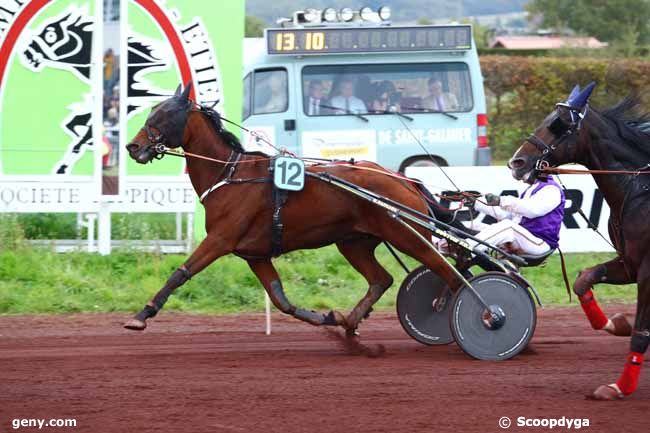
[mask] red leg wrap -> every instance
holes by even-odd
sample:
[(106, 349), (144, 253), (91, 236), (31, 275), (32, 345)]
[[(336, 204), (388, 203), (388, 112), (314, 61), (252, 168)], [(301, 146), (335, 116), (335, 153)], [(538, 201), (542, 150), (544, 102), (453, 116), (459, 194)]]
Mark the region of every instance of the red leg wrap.
[(619, 388), (624, 395), (630, 395), (636, 390), (639, 378), (644, 356), (643, 354), (636, 352), (630, 352), (622, 374), (616, 383)]
[(593, 329), (599, 330), (603, 328), (607, 324), (608, 320), (607, 316), (603, 312), (596, 300), (591, 290), (589, 290), (579, 297), (581, 304), (582, 309), (590, 322)]

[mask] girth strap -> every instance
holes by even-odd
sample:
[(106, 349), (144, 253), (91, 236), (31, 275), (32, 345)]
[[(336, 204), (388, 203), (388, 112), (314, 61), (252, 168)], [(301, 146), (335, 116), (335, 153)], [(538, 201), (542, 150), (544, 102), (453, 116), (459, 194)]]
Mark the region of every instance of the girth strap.
[(288, 191), (279, 189), (272, 183), (272, 203), (273, 207), (272, 220), (271, 245), (271, 253), (272, 257), (278, 257), (282, 252), (282, 239), (283, 233), (282, 212), (282, 208), (286, 202), (288, 197)]

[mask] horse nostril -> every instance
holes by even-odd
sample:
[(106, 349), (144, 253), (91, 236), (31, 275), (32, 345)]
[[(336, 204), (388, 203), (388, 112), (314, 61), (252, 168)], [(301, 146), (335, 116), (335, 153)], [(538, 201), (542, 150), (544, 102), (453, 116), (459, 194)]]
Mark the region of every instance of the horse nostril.
[(134, 143), (131, 143), (127, 145), (126, 148), (129, 152), (133, 152), (137, 150), (139, 147), (138, 145)]
[(509, 161), (508, 163), (508, 167), (512, 169), (518, 169), (522, 168), (525, 164), (525, 160), (524, 158), (518, 157), (519, 158), (514, 158)]

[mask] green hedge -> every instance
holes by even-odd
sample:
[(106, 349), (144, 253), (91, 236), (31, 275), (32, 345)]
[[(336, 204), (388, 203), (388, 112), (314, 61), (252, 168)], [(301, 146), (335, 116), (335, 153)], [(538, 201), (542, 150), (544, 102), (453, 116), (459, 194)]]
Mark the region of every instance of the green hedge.
[(484, 76), (490, 122), (489, 134), (494, 157), (498, 160), (508, 158), (518, 146), (523, 138), (533, 130), (553, 109), (555, 103), (565, 100), (572, 87), (576, 84), (585, 85), (593, 80), (598, 83), (590, 102), (596, 107), (609, 107), (628, 95), (650, 89), (650, 61), (639, 59), (612, 59), (533, 57), (488, 55), (481, 57), (481, 68)]

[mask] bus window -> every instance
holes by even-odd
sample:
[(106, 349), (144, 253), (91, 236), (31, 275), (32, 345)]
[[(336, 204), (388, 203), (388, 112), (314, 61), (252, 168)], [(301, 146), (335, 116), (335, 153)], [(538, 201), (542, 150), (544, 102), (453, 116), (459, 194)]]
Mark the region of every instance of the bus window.
[(243, 104), (242, 108), (243, 110), (242, 115), (242, 119), (248, 118), (251, 114), (251, 75), (249, 72), (244, 79), (243, 84)]
[(275, 69), (271, 70), (259, 70), (254, 72), (254, 114), (266, 114), (283, 112), (287, 110), (288, 100), (287, 71), (284, 69)]
[(405, 113), (450, 112), (463, 112), (472, 111), (473, 101), (469, 69), (467, 63), (455, 62), (450, 63), (390, 64), (336, 65), (305, 66), (302, 73), (303, 101), (303, 112), (309, 116), (345, 114), (379, 114), (394, 111)]

